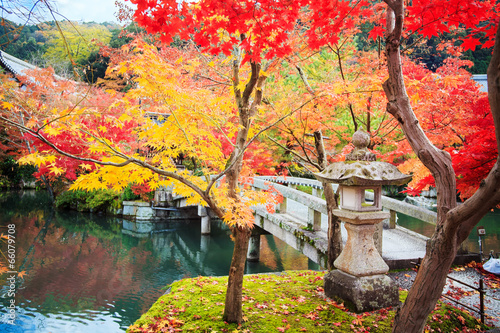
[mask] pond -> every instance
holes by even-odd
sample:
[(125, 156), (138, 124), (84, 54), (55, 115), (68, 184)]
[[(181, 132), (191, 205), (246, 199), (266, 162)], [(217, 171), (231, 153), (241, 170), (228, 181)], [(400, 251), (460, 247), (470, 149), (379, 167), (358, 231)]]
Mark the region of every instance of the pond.
[[(0, 234), (14, 234), (16, 253), (14, 271), (26, 272), (25, 276), (14, 281), (6, 279), (12, 274), (2, 274), (0, 280), (0, 332), (107, 332), (122, 332), (145, 312), (163, 292), (162, 288), (179, 279), (204, 275), (216, 276), (227, 275), (232, 254), (233, 245), (228, 228), (220, 222), (212, 221), (212, 232), (210, 236), (201, 236), (199, 220), (181, 220), (165, 222), (160, 231), (146, 234), (135, 234), (123, 229), (124, 221), (120, 219), (80, 213), (54, 211), (48, 198), (44, 192), (25, 191), (21, 192), (0, 192)], [(261, 237), (261, 260), (257, 263), (247, 263), (246, 273), (272, 272), (276, 271), (320, 268), (305, 256), (271, 235)], [(15, 319), (12, 326), (9, 322), (9, 306), (15, 301)], [(0, 245), (2, 252), (7, 254), (7, 245), (4, 239)]]
[[(486, 234), (482, 238), (482, 245), (484, 255), (489, 255), (490, 251), (494, 251), (495, 255), (500, 254), (500, 209), (495, 209), (484, 217), (477, 225), (484, 227)], [(427, 223), (412, 217), (399, 213), (397, 213), (398, 218), (397, 223), (403, 227), (431, 238), (435, 228), (435, 225)], [(479, 237), (477, 231), (477, 227), (475, 227), (463, 245), (469, 252), (479, 253)]]

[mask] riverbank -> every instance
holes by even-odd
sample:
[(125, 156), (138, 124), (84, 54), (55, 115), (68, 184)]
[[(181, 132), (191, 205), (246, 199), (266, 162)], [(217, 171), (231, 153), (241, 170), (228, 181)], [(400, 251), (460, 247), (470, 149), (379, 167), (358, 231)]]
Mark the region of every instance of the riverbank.
[[(126, 332), (168, 331), (178, 330), (184, 332), (309, 332), (389, 332), (395, 312), (392, 308), (359, 314), (352, 313), (347, 305), (325, 297), (323, 291), (323, 281), (324, 271), (287, 271), (283, 273), (251, 275), (245, 276), (243, 292), (243, 304), (244, 322), (240, 325), (226, 323), (222, 321), (227, 277), (201, 277), (181, 280), (170, 285), (166, 293), (138, 320)], [(478, 320), (467, 313), (440, 302), (430, 317), (426, 327), (429, 332), (481, 332), (491, 328), (481, 324)], [(407, 292), (401, 291), (399, 300), (404, 301)]]

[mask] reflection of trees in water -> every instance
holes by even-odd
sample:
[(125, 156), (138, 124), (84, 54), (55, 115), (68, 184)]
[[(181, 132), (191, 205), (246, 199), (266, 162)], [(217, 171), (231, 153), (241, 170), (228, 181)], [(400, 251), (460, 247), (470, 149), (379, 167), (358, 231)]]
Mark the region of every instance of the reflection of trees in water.
[(0, 207), (2, 208), (0, 212), (0, 223), (4, 224), (7, 221), (17, 215), (25, 216), (42, 215), (52, 210), (52, 202), (50, 196), (45, 191), (23, 190), (13, 191), (4, 192), (0, 191)]
[[(201, 236), (200, 220), (174, 221), (165, 221), (157, 225), (160, 231), (136, 237), (122, 233), (121, 223), (118, 219), (84, 213), (52, 211), (50, 200), (44, 198), (45, 193), (30, 195), (0, 193), (0, 224), (16, 223), (16, 241), (19, 270), (25, 270), (28, 274), (19, 285), (18, 302), (19, 306), (28, 306), (42, 314), (66, 312), (98, 311), (114, 306), (113, 312), (119, 312), (121, 325), (127, 325), (150, 307), (162, 293), (162, 287), (184, 277), (195, 277), (199, 275), (227, 275), (234, 245), (230, 238), (230, 230), (222, 223), (213, 222), (211, 236)], [(307, 268), (307, 259), (296, 251), (269, 236), (262, 236), (262, 261), (247, 266), (247, 273)]]
[(264, 236), (261, 236), (261, 251), (260, 253), (261, 263), (273, 271), (296, 270), (305, 270), (309, 269), (309, 259), (282, 241), (271, 235)]
[[(90, 303), (94, 309), (108, 306), (111, 300), (119, 299), (122, 293), (139, 293), (143, 286), (144, 281), (136, 278), (159, 263), (139, 246), (123, 251), (120, 236), (112, 239), (101, 239), (88, 232), (79, 232), (51, 224), (47, 227), (45, 232), (38, 233), (44, 237), (36, 239), (30, 237), (34, 250), (25, 254), (29, 262), (28, 275), (19, 294), (24, 298), (33, 302), (39, 306), (41, 311), (49, 311), (53, 309), (78, 311), (83, 308), (89, 308)], [(25, 230), (18, 230), (19, 234), (26, 235)], [(31, 230), (38, 230), (32, 225), (28, 225)]]
[[(97, 309), (109, 306), (110, 302), (132, 294), (140, 295), (146, 281), (139, 277), (159, 264), (144, 248), (148, 240), (140, 241), (133, 246), (123, 247), (119, 224), (114, 220), (90, 215), (60, 212), (55, 213), (51, 208), (50, 201), (44, 201), (43, 196), (27, 196), (16, 193), (2, 193), (0, 199), (2, 224), (16, 223), (16, 237), (18, 270), (25, 270), (28, 274), (19, 286), (18, 297), (20, 304), (29, 299), (29, 307), (38, 307), (40, 314), (55, 311), (79, 311), (85, 309)], [(146, 310), (159, 294), (159, 286), (152, 297), (135, 300), (134, 304), (130, 303), (128, 307), (134, 307), (134, 318), (141, 310)]]
[[(230, 237), (230, 230), (221, 222), (212, 223), (212, 228), (210, 236), (202, 236), (200, 230), (200, 219), (193, 221), (179, 222), (183, 224), (173, 232), (155, 233), (152, 236), (154, 246), (154, 255), (163, 258), (174, 258), (178, 269), (184, 272), (183, 277), (195, 277), (201, 275), (226, 275), (231, 259), (232, 249), (234, 245)], [(308, 269), (309, 259), (272, 235), (261, 236), (261, 254), (260, 261), (256, 263), (247, 263), (246, 273), (281, 271), (289, 269)], [(177, 228), (174, 224), (169, 228)]]
[(114, 217), (99, 216), (94, 214), (71, 211), (56, 211), (56, 219), (58, 226), (64, 227), (69, 232), (84, 232), (91, 236), (94, 236), (100, 239), (106, 239), (111, 240), (117, 238), (121, 238), (121, 227), (119, 223), (119, 219)]

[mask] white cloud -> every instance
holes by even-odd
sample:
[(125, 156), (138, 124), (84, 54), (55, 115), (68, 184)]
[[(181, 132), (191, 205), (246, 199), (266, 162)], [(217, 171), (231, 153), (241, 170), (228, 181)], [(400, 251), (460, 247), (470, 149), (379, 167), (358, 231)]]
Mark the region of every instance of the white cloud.
[(93, 21), (99, 23), (106, 22), (117, 22), (115, 14), (117, 12), (117, 8), (115, 5), (115, 0), (56, 0), (55, 3), (56, 7), (56, 11), (64, 16), (69, 20), (74, 21), (81, 21), (88, 22)]

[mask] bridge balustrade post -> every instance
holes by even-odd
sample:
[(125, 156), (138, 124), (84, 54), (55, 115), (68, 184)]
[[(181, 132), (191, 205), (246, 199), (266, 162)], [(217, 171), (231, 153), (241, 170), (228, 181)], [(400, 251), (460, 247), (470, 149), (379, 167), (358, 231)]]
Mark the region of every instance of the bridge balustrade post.
[(287, 211), (287, 199), (284, 195), (283, 197), (283, 201), (278, 205), (278, 208), (277, 212), (281, 214), (285, 214)]
[[(308, 208), (308, 228), (309, 228), (315, 231), (320, 231), (321, 229), (321, 212), (317, 211), (312, 208)], [(322, 197), (322, 192), (317, 188), (313, 187), (312, 190), (312, 195), (316, 197)]]
[[(287, 213), (287, 199), (284, 195), (283, 197), (283, 201), (279, 204), (278, 208), (278, 212), (281, 214), (283, 214)], [(296, 185), (294, 184), (288, 184), (287, 186), (291, 188), (296, 189)]]
[(252, 234), (249, 241), (249, 245), (247, 255), (247, 261), (254, 262), (258, 262), (260, 259), (260, 233), (256, 233), (258, 234)]
[(390, 210), (389, 228), (391, 229), (395, 229), (396, 227), (397, 216), (397, 212), (393, 210)]
[(211, 232), (211, 228), (210, 217), (208, 214), (206, 207), (200, 206), (198, 206), (198, 214), (201, 218), (201, 234), (204, 235), (209, 235)]

